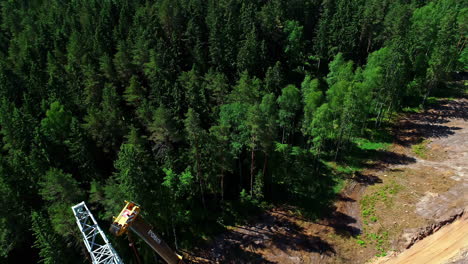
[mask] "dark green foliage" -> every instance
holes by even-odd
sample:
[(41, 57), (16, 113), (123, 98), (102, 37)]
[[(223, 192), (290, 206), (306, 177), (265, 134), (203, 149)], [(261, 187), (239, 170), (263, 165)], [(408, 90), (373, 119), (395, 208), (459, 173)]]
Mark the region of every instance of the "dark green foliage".
[(278, 60), (273, 67), (269, 67), (267, 71), (266, 70), (265, 83), (265, 91), (270, 92), (278, 94), (281, 88), (284, 84), (284, 81), (281, 70), (281, 64)]
[(281, 94), (277, 100), (279, 107), (278, 117), (278, 121), (279, 125), (283, 130), (282, 142), (284, 143), (291, 133), (295, 133), (295, 128), (297, 124), (297, 116), (301, 108), (301, 98), (300, 91), (293, 85), (289, 85), (282, 89)]
[(125, 133), (125, 123), (123, 113), (120, 108), (121, 99), (115, 88), (112, 84), (105, 84), (102, 93), (102, 100), (98, 106), (91, 106), (88, 111), (88, 115), (83, 118), (84, 122), (83, 126), (86, 130), (96, 142), (100, 146), (107, 152), (117, 150)]
[(14, 200), (19, 198), (14, 195), (13, 190), (10, 185), (6, 181), (7, 172), (2, 165), (0, 168), (0, 198), (4, 201), (12, 201), (6, 205), (4, 209), (5, 213), (0, 217), (0, 244), (1, 248), (0, 253), (0, 257), (4, 257), (8, 256), (9, 252), (16, 246), (20, 243), (22, 239), (14, 235), (16, 234), (14, 233), (22, 231), (21, 228), (23, 223), (19, 222), (15, 222), (15, 220), (11, 214), (14, 214), (14, 210), (22, 208), (18, 202)]
[(54, 264), (63, 263), (64, 259), (62, 253), (59, 249), (63, 250), (61, 242), (57, 236), (53, 231), (53, 229), (47, 218), (37, 212), (33, 211), (31, 215), (31, 223), (32, 227), (31, 229), (35, 237), (35, 241), (32, 247), (39, 249), (39, 255), (40, 259), (39, 263), (50, 264)]
[(63, 141), (64, 139), (68, 137), (68, 133), (70, 133), (70, 127), (72, 119), (71, 113), (65, 110), (63, 104), (62, 106), (59, 102), (55, 102), (51, 104), (50, 109), (46, 111), (46, 117), (41, 120), (41, 129), (43, 134), (47, 137), (54, 141), (59, 142)]
[(171, 147), (172, 143), (178, 141), (178, 137), (176, 129), (173, 120), (170, 115), (168, 111), (164, 106), (160, 106), (155, 110), (153, 114), (152, 121), (148, 127), (150, 134), (149, 138), (157, 144), (165, 145), (163, 146), (167, 147)]
[(130, 80), (129, 84), (126, 88), (123, 95), (124, 98), (128, 104), (138, 106), (141, 101), (145, 95), (145, 88), (141, 85), (136, 76), (132, 76)]
[(289, 59), (288, 63), (293, 70), (296, 65), (304, 63), (305, 49), (305, 45), (303, 37), (303, 26), (300, 25), (298, 21), (286, 21), (284, 30), (287, 35), (286, 44), (284, 50), (285, 54)]
[[(326, 159), (343, 160), (357, 142), (381, 125), (393, 113), (405, 107), (423, 107), (434, 94), (447, 94), (445, 82), (450, 80), (452, 72), (466, 70), (468, 59), (466, 44), (468, 11), (465, 2), (457, 0), (407, 1), (369, 0), (295, 0), (245, 1), (241, 0), (73, 1), (1, 1), (0, 7), (0, 199), (7, 202), (0, 220), (0, 263), (29, 255), (28, 263), (83, 263), (85, 256), (70, 205), (86, 200), (105, 230), (112, 216), (120, 210), (123, 199), (130, 199), (142, 205), (145, 218), (159, 229), (169, 244), (189, 248), (219, 229), (217, 223), (229, 223), (274, 201), (327, 205), (334, 194), (333, 188), (338, 182), (324, 166)], [(151, 250), (141, 249), (145, 263), (153, 262)], [(116, 243), (117, 250), (130, 260), (127, 249)], [(278, 189), (285, 197), (272, 195)]]
[(73, 205), (81, 201), (83, 197), (83, 192), (80, 188), (77, 181), (73, 178), (71, 174), (67, 174), (60, 170), (53, 167), (52, 169), (48, 170), (39, 183), (39, 193), (44, 201), (47, 203), (47, 209), (53, 229), (59, 234), (64, 237), (78, 233), (75, 228), (76, 222), (70, 208)]
[(304, 107), (303, 111), (304, 113), (303, 127), (305, 134), (311, 135), (312, 125), (313, 120), (316, 112), (323, 102), (323, 94), (321, 90), (320, 92), (319, 85), (319, 79), (313, 79), (312, 81), (311, 76), (307, 75), (301, 85), (302, 98)]

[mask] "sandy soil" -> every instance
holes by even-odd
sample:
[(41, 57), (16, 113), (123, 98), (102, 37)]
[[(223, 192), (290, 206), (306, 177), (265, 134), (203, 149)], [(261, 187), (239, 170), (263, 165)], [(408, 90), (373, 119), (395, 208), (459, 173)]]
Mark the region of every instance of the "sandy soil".
[(419, 263), (430, 264), (468, 263), (468, 213), (465, 213), (461, 218), (450, 224), (442, 228), (433, 234), (418, 242), (409, 249), (396, 256), (378, 261), (374, 264), (415, 264)]
[[(379, 161), (374, 163), (366, 170), (353, 179), (338, 198), (328, 217), (320, 221), (313, 222), (298, 217), (287, 208), (277, 208), (264, 213), (257, 221), (248, 225), (232, 227), (230, 231), (215, 238), (210, 246), (189, 259), (195, 263), (366, 263), (381, 251), (399, 251), (405, 248), (408, 238), (421, 227), (428, 225), (468, 205), (468, 99), (459, 99), (452, 101), (446, 101), (426, 112), (404, 116), (395, 127), (395, 142), (389, 151), (383, 151)], [(465, 242), (468, 235), (465, 219), (444, 228), (444, 232), (434, 238), (426, 238), (434, 243), (429, 252), (443, 252), (437, 256), (447, 260), (453, 258), (451, 263), (468, 263), (468, 259)], [(360, 202), (363, 197), (374, 196), (380, 197), (375, 204), (375, 216), (378, 221), (369, 221), (362, 219)], [(413, 145), (420, 143), (424, 138), (428, 143), (423, 159), (412, 150)], [(439, 262), (426, 262), (426, 256), (419, 260), (411, 252), (405, 254), (410, 262), (388, 262), (392, 263), (441, 263)], [(358, 242), (373, 234), (385, 234), (380, 246), (370, 239), (363, 245)], [(428, 246), (420, 241), (412, 252)], [(394, 192), (385, 191), (390, 187), (399, 190)], [(465, 236), (461, 237), (463, 231)]]

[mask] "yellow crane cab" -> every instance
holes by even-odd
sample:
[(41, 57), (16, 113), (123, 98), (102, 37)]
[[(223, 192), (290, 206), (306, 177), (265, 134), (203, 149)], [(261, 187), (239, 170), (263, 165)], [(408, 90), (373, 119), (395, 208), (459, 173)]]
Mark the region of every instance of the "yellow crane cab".
[(117, 236), (119, 236), (127, 232), (128, 228), (135, 219), (136, 219), (140, 212), (140, 206), (132, 202), (125, 201), (126, 204), (122, 210), (117, 217), (114, 217), (114, 220), (110, 228), (110, 232)]

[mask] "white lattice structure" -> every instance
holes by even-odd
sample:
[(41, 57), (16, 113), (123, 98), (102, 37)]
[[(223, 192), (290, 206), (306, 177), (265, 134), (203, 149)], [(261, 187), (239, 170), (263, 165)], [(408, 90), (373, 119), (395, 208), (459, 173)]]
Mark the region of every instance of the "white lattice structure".
[(72, 207), (72, 209), (76, 218), (77, 224), (83, 236), (84, 243), (92, 259), (92, 264), (123, 264), (123, 262), (118, 255), (114, 248), (112, 247), (104, 233), (98, 225), (96, 221), (84, 202), (82, 202)]

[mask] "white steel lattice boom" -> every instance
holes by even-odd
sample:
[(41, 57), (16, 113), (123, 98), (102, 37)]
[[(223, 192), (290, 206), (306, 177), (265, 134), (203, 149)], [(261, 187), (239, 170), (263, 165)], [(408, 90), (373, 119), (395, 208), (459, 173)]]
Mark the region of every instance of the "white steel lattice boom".
[(82, 202), (72, 207), (78, 226), (82, 234), (85, 245), (92, 259), (92, 264), (123, 264), (123, 262), (118, 255), (114, 248), (112, 247), (104, 233), (98, 225), (96, 221), (84, 202)]

